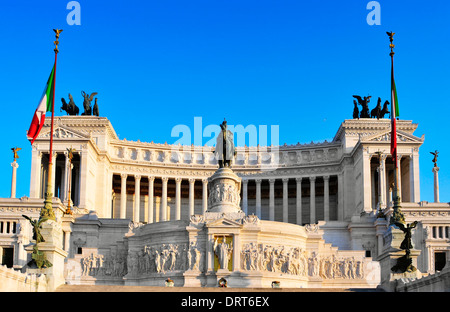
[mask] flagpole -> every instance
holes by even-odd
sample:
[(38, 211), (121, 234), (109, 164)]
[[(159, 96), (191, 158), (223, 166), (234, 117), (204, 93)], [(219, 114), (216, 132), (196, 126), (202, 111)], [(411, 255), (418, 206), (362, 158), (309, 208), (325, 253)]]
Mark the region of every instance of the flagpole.
[(395, 95), (394, 68), (394, 56), (395, 52), (393, 50), (395, 46), (393, 43), (393, 37), (395, 33), (391, 32), (387, 32), (390, 39), (390, 44), (389, 46), (391, 50), (389, 55), (391, 56), (391, 114), (393, 114), (391, 117), (392, 120), (391, 125), (391, 146), (393, 141), (395, 146), (392, 152), (392, 154), (394, 165), (394, 178), (393, 201), (393, 214), (390, 223), (394, 224), (398, 222), (405, 224), (404, 216), (401, 210), (401, 206), (400, 204), (401, 200), (399, 192), (399, 170), (397, 153), (396, 126), (396, 118), (398, 113), (395, 108), (398, 107), (396, 102), (397, 100)]
[(52, 104), (51, 113), (52, 111), (51, 124), (50, 138), (49, 161), (48, 167), (47, 188), (46, 197), (44, 203), (44, 207), (40, 213), (40, 218), (45, 218), (55, 220), (55, 217), (52, 205), (53, 191), (54, 186), (52, 181), (53, 163), (53, 136), (54, 114), (54, 105), (55, 93), (56, 73), (57, 55), (59, 51), (58, 48), (59, 40), (59, 35), (62, 31), (62, 29), (54, 29), (56, 40), (54, 41), (55, 47), (54, 51), (55, 53), (55, 58), (53, 78), (53, 85)]

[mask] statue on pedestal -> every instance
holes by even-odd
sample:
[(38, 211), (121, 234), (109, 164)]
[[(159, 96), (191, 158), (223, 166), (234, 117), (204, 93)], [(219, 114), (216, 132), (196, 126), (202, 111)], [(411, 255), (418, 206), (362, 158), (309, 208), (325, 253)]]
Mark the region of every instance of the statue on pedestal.
[(390, 269), (394, 272), (402, 272), (400, 273), (409, 272), (413, 272), (417, 270), (412, 263), (412, 259), (410, 255), (410, 252), (413, 247), (411, 239), (412, 237), (412, 231), (416, 226), (418, 222), (414, 221), (413, 223), (405, 225), (399, 221), (394, 223), (399, 229), (405, 233), (405, 237), (400, 245), (400, 249), (405, 250), (405, 255), (397, 259), (397, 263)]
[(236, 152), (234, 144), (233, 133), (227, 129), (227, 123), (225, 119), (220, 126), (222, 130), (221, 131), (217, 138), (217, 142), (216, 147), (215, 154), (219, 164), (219, 168), (230, 167), (232, 161), (236, 155)]
[(32, 260), (28, 264), (30, 267), (33, 263), (39, 268), (47, 268), (53, 265), (47, 260), (45, 255), (39, 248), (38, 244), (45, 241), (40, 231), (42, 229), (41, 224), (49, 219), (46, 218), (41, 218), (38, 220), (33, 220), (29, 217), (25, 215), (21, 215), (30, 222), (33, 227), (33, 238), (36, 242), (34, 246), (33, 245)]

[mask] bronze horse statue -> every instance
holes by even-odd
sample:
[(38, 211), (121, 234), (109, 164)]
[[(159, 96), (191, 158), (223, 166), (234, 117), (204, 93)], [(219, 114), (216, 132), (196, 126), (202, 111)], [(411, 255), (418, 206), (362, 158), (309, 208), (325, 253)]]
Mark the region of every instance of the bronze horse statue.
[(390, 117), (390, 111), (388, 109), (389, 101), (385, 101), (385, 102), (382, 109), (380, 113), (380, 118), (384, 118), (385, 114), (389, 114), (389, 119)]
[(64, 98), (61, 98), (62, 104), (62, 108), (61, 106), (60, 111), (64, 110), (69, 115), (78, 115), (79, 113), (79, 109), (74, 102), (72, 95), (69, 92), (69, 103), (66, 102)]
[(378, 99), (377, 106), (373, 109), (371, 111), (371, 118), (377, 117), (375, 118), (379, 119), (380, 118), (381, 110), (381, 99), (379, 96)]

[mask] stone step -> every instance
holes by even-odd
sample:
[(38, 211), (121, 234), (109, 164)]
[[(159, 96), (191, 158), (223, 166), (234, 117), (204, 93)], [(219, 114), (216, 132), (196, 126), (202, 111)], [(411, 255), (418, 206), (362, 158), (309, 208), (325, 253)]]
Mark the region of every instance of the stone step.
[(228, 288), (210, 287), (206, 288), (198, 287), (169, 287), (171, 288), (154, 286), (132, 286), (110, 285), (72, 285), (64, 284), (57, 288), (55, 292), (259, 292), (272, 292), (276, 293), (283, 292), (378, 292), (378, 289), (355, 289), (333, 288), (278, 288), (274, 289), (270, 288)]

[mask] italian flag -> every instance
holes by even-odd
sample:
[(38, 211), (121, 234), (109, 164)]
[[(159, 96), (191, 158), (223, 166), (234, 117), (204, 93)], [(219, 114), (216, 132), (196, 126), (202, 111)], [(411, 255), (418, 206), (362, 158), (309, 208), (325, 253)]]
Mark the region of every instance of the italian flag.
[(54, 86), (54, 82), (55, 66), (53, 66), (52, 70), (45, 87), (40, 101), (36, 110), (33, 117), (30, 127), (27, 133), (28, 140), (31, 140), (31, 144), (33, 144), (43, 126), (46, 112), (52, 111), (52, 103)]
[(394, 72), (393, 61), (392, 59), (391, 78), (391, 151), (392, 159), (395, 164), (395, 168), (397, 168), (397, 140), (396, 123), (396, 119), (399, 115), (398, 101), (396, 88), (394, 78)]

